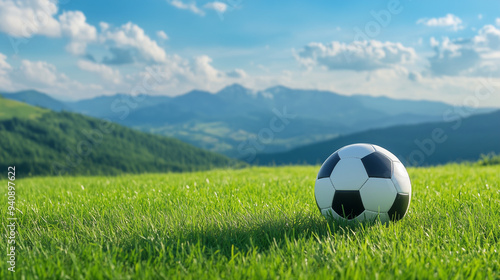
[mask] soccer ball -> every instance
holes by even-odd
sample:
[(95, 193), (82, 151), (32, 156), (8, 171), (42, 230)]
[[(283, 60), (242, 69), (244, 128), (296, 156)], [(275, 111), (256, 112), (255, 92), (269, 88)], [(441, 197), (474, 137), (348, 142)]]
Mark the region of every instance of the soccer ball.
[(376, 145), (366, 144), (353, 144), (341, 148), (328, 157), (320, 168), (315, 185), (315, 197), (318, 208), (325, 217), (341, 220), (373, 221), (379, 219), (384, 223), (393, 220), (398, 220), (404, 217), (409, 207), (411, 195), (411, 185), (409, 176), (404, 166), (397, 157), (385, 149)]

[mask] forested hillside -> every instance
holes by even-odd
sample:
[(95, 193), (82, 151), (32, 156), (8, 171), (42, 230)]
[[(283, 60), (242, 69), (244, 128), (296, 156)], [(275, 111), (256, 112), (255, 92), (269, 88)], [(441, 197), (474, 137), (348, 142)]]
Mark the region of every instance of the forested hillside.
[[(55, 112), (31, 106), (15, 101), (1, 98), (0, 103), (0, 170), (7, 170), (7, 166), (16, 165), (17, 176), (60, 174), (83, 174), (87, 175), (106, 174), (117, 174), (123, 172), (135, 173), (200, 170), (230, 165), (234, 162), (227, 157), (203, 150), (175, 139), (141, 132), (112, 123), (73, 113), (65, 112)], [(15, 110), (8, 109), (15, 107)]]

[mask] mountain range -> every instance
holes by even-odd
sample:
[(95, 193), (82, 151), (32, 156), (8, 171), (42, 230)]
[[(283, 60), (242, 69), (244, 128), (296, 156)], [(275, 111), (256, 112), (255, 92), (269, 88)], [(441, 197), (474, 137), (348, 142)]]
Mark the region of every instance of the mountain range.
[(440, 122), (409, 125), (402, 125), (379, 129), (374, 129), (338, 137), (333, 139), (299, 147), (285, 152), (278, 153), (258, 154), (254, 161), (258, 164), (266, 165), (297, 164), (320, 164), (332, 153), (343, 146), (355, 143), (367, 143), (379, 145), (393, 152), (404, 164), (414, 166), (444, 164), (449, 162), (474, 161), (478, 159), (481, 154), (500, 153), (500, 110), (496, 111), (464, 117), (457, 116), (445, 122)]
[[(37, 91), (26, 91), (14, 93), (2, 93), (5, 97), (57, 111), (69, 111), (110, 120), (126, 126), (161, 135), (171, 136), (199, 147), (234, 157), (246, 157), (250, 158), (259, 153), (283, 152), (301, 146), (365, 130), (401, 125), (415, 124), (441, 121), (445, 112), (454, 109), (452, 105), (439, 102), (403, 100), (363, 95), (347, 96), (328, 91), (292, 89), (282, 86), (278, 86), (258, 91), (248, 89), (235, 83), (215, 93), (196, 90), (175, 97), (146, 95), (132, 96), (124, 94), (118, 94), (111, 96), (102, 96), (74, 102), (62, 102)], [(490, 109), (478, 109), (477, 113), (492, 111)]]

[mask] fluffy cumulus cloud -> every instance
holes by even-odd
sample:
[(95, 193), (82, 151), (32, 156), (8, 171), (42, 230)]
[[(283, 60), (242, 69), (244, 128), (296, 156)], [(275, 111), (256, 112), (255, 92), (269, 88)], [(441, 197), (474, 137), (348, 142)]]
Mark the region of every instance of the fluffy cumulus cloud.
[(16, 91), (35, 88), (35, 89), (49, 93), (57, 97), (68, 98), (79, 98), (91, 95), (95, 95), (96, 92), (100, 93), (107, 92), (101, 85), (91, 84), (83, 84), (70, 78), (64, 74), (58, 72), (56, 66), (45, 61), (39, 61), (21, 60), (19, 66), (13, 67), (6, 62), (5, 55), (0, 54), (0, 89), (6, 91)]
[(315, 66), (319, 66), (331, 70), (343, 70), (366, 71), (384, 68), (388, 68), (412, 62), (417, 57), (413, 48), (403, 46), (401, 43), (387, 42), (383, 42), (372, 40), (370, 41), (355, 41), (348, 44), (335, 41), (328, 44), (316, 43), (311, 43), (306, 46), (295, 55), (297, 60), (302, 64), (310, 68)]
[(18, 74), (25, 79), (26, 82), (31, 84), (38, 85), (53, 85), (59, 80), (64, 78), (63, 74), (58, 74), (56, 67), (53, 65), (44, 61), (36, 61), (22, 60), (19, 70)]
[(191, 11), (192, 13), (203, 16), (205, 15), (205, 12), (199, 8), (196, 4), (197, 3), (193, 1), (189, 3), (184, 2), (180, 0), (167, 0), (168, 3), (174, 7), (179, 9)]
[(0, 31), (1, 31), (14, 37), (20, 37), (29, 38), (35, 35), (42, 35), (52, 37), (57, 37), (61, 35), (60, 23), (53, 17), (58, 13), (58, 8), (55, 1), (47, 0), (32, 0), (28, 1), (12, 0), (0, 0)]
[(457, 75), (470, 68), (475, 67), (480, 60), (480, 55), (472, 47), (466, 47), (467, 43), (465, 42), (453, 41), (448, 38), (444, 38), (441, 43), (436, 40), (432, 41), (434, 47), (435, 55), (429, 58), (430, 68), (432, 74), (440, 76), (441, 75)]
[(204, 5), (205, 8), (214, 10), (219, 13), (223, 13), (226, 12), (227, 8), (228, 8), (227, 4), (222, 2), (216, 1), (214, 2), (210, 2)]
[(60, 26), (61, 24), (61, 30), (64, 36), (68, 37), (71, 41), (66, 48), (68, 52), (77, 55), (81, 55), (85, 54), (87, 43), (91, 42), (96, 40), (97, 36), (97, 31), (95, 27), (87, 23), (85, 15), (79, 11), (68, 11), (70, 12), (65, 12), (59, 16)]
[(226, 76), (232, 78), (240, 79), (248, 77), (247, 73), (242, 69), (238, 69), (239, 68), (226, 72)]
[(111, 82), (115, 84), (119, 84), (122, 80), (120, 72), (106, 65), (93, 62), (86, 60), (79, 60), (77, 64), (80, 69), (98, 74), (101, 78), (107, 81)]
[(498, 66), (500, 62), (500, 30), (492, 25), (486, 25), (478, 31), (477, 35), (470, 39), (456, 39), (454, 40), (444, 37), (441, 42), (431, 37), (431, 45), (434, 49), (434, 55), (428, 59), (431, 73), (438, 76), (445, 75), (458, 75), (477, 76), (500, 75), (500, 69)]
[(11, 84), (9, 77), (8, 79), (8, 74), (12, 68), (10, 64), (6, 61), (7, 57), (4, 54), (0, 53), (0, 89), (4, 90), (9, 88)]
[(109, 29), (110, 25), (108, 23), (104, 22), (100, 22), (99, 25), (100, 28), (102, 32), (103, 32)]
[[(131, 53), (130, 49), (136, 50), (139, 55), (146, 60), (160, 63), (166, 61), (166, 53), (155, 41), (145, 34), (144, 30), (135, 24), (129, 22), (117, 28), (111, 29), (109, 23), (100, 22), (101, 34), (98, 34), (97, 28), (88, 23), (85, 15), (80, 11), (65, 11), (57, 17), (58, 9), (57, 2), (50, 0), (0, 0), (0, 31), (15, 37), (29, 38), (35, 35), (41, 35), (51, 37), (64, 37), (69, 39), (66, 49), (69, 53), (80, 56), (85, 55), (88, 43), (99, 43), (111, 49), (112, 58), (108, 58), (109, 64), (124, 64), (133, 61), (127, 56)], [(160, 39), (164, 40), (168, 39), (167, 34), (160, 30), (157, 34)], [(174, 5), (182, 6), (182, 2), (174, 0)], [(118, 48), (125, 49), (119, 53)]]
[(458, 17), (452, 14), (447, 14), (446, 16), (439, 18), (423, 18), (418, 20), (416, 24), (421, 24), (432, 27), (446, 27), (451, 28), (451, 29), (456, 31), (462, 29), (463, 29), (462, 20)]
[(202, 6), (201, 7), (201, 8), (197, 6), (196, 1), (192, 0), (188, 2), (190, 0), (167, 0), (168, 3), (172, 6), (179, 9), (186, 10), (187, 10), (195, 14), (200, 16), (204, 16), (205, 14), (205, 10), (213, 10), (220, 14), (221, 14), (225, 13), (228, 9), (228, 4), (224, 3), (225, 2), (217, 1), (209, 2)]
[(193, 73), (197, 76), (206, 78), (209, 81), (216, 81), (223, 75), (221, 71), (218, 70), (211, 65), (213, 59), (206, 55), (202, 55), (202, 56), (195, 57), (194, 60), (192, 70), (193, 68)]
[(206, 55), (197, 56), (191, 59), (186, 59), (176, 55), (168, 56), (166, 63), (150, 65), (146, 70), (132, 75), (127, 75), (128, 81), (131, 85), (130, 90), (132, 90), (131, 94), (146, 93), (142, 91), (136, 91), (136, 85), (144, 85), (145, 78), (148, 84), (152, 84), (152, 89), (146, 92), (152, 94), (157, 93), (175, 95), (184, 93), (194, 89), (216, 91), (227, 85), (237, 82), (241, 82), (250, 86), (257, 84), (260, 86), (265, 85), (272, 85), (272, 83), (259, 80), (259, 81), (250, 76), (242, 69), (236, 69), (226, 72), (216, 68), (212, 64), (212, 58)]
[(160, 30), (161, 31), (157, 31), (157, 34), (156, 32), (158, 38), (162, 40), (168, 40), (169, 38), (168, 36), (164, 31)]
[(65, 49), (72, 54), (80, 55), (85, 53), (87, 43), (95, 40), (97, 35), (96, 29), (87, 23), (85, 15), (79, 11), (64, 11), (58, 18), (54, 18), (58, 12), (57, 2), (49, 0), (20, 0), (16, 1), (8, 0), (0, 0), (0, 31), (17, 38), (29, 38), (35, 35), (39, 35), (51, 37), (59, 37), (63, 36), (69, 38), (70, 42)]
[(4, 71), (11, 69), (11, 67), (9, 63), (8, 64), (6, 60), (7, 58), (4, 54), (0, 53), (0, 72), (1, 74), (3, 70)]
[(473, 38), (473, 42), (475, 43), (477, 47), (483, 47), (491, 51), (500, 51), (500, 29), (499, 29), (492, 25), (485, 25), (484, 27), (479, 30), (477, 35)]
[(102, 33), (100, 37), (101, 42), (104, 43), (110, 42), (119, 48), (132, 48), (138, 51), (138, 52), (144, 59), (159, 63), (166, 62), (167, 56), (163, 48), (159, 47), (157, 43), (145, 34), (144, 30), (131, 22), (129, 22), (116, 29), (111, 29), (107, 23), (101, 23)]
[[(77, 60), (76, 65), (84, 76), (95, 75), (103, 80), (97, 85), (80, 83), (57, 71), (56, 66), (45, 61), (22, 60), (18, 67), (14, 68), (8, 63), (6, 55), (0, 54), (0, 88), (4, 90), (16, 90), (34, 88), (54, 94), (79, 94), (85, 91), (84, 96), (103, 94), (132, 89), (148, 71), (141, 70), (124, 75), (114, 67), (137, 62), (137, 66), (155, 69), (163, 82), (149, 93), (157, 92), (179, 94), (195, 88), (210, 90), (216, 90), (239, 79), (248, 78), (247, 73), (241, 69), (227, 71), (219, 70), (212, 65), (212, 58), (206, 55), (197, 56), (191, 59), (186, 59), (176, 55), (168, 55), (158, 43), (147, 35), (143, 29), (131, 22), (116, 27), (104, 22), (99, 23), (99, 29), (88, 23), (85, 14), (79, 11), (65, 11), (59, 14), (56, 2), (40, 0), (0, 0), (0, 30), (13, 36), (30, 37), (37, 34), (47, 36), (68, 38), (69, 42), (65, 48), (70, 54), (89, 58)], [(110, 52), (98, 62), (86, 49), (90, 43)], [(187, 9), (198, 14), (204, 14), (194, 3), (187, 4), (179, 0), (174, 0), (169, 3), (181, 9)], [(223, 2), (212, 2), (203, 8), (223, 12), (227, 9)], [(160, 30), (155, 35), (160, 40), (168, 40), (167, 34)], [(27, 23), (33, 25), (26, 34)], [(27, 18), (34, 18), (35, 22), (26, 21)]]

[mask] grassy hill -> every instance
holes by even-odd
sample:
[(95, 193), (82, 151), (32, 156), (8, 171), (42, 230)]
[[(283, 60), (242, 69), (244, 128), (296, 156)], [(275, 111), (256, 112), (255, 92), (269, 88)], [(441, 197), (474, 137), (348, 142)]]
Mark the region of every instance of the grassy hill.
[(101, 174), (117, 174), (123, 172), (135, 173), (200, 170), (215, 167), (222, 167), (233, 163), (233, 160), (217, 154), (200, 149), (175, 139), (140, 132), (112, 123), (73, 113), (63, 112), (54, 112), (14, 101), (0, 98), (0, 135), (0, 147), (0, 170), (7, 170), (7, 166), (15, 165), (19, 175), (80, 174), (92, 175)]
[(55, 111), (69, 110), (70, 109), (65, 102), (60, 101), (53, 98), (48, 95), (35, 90), (26, 90), (13, 93), (1, 93), (5, 98), (22, 102), (27, 104), (44, 108), (49, 109)]
[(34, 107), (24, 103), (6, 99), (0, 96), (0, 120), (11, 119), (9, 118), (31, 119), (35, 119), (39, 117), (43, 114), (49, 112), (49, 110), (37, 107)]
[[(15, 273), (8, 272), (6, 260), (0, 263), (0, 279), (48, 279), (54, 278), (67, 279), (500, 279), (500, 263), (498, 253), (500, 246), (500, 175), (498, 166), (475, 167), (455, 164), (428, 168), (409, 168), (413, 192), (408, 214), (400, 221), (387, 224), (347, 224), (327, 221), (319, 212), (314, 199), (314, 182), (320, 166), (264, 167), (235, 170), (216, 170), (191, 173), (130, 175), (114, 177), (53, 177), (16, 180), (18, 199), (16, 253), (19, 257)], [(7, 198), (4, 207), (0, 207), (0, 216), (7, 217)], [(7, 252), (7, 242), (1, 242), (0, 251)]]
[[(426, 165), (441, 164), (454, 161), (477, 160), (481, 154), (500, 153), (500, 111), (476, 115), (466, 118), (445, 122), (398, 126), (381, 129), (375, 129), (338, 137), (334, 139), (300, 147), (283, 153), (261, 154), (257, 156), (254, 162), (265, 165), (270, 164), (320, 164), (332, 153), (343, 146), (355, 143), (370, 143), (384, 147), (392, 152), (407, 165)], [(440, 132), (440, 136), (436, 134)]]

